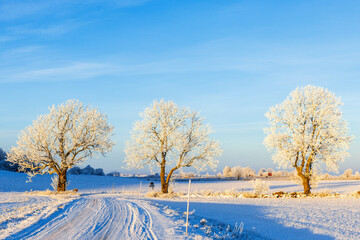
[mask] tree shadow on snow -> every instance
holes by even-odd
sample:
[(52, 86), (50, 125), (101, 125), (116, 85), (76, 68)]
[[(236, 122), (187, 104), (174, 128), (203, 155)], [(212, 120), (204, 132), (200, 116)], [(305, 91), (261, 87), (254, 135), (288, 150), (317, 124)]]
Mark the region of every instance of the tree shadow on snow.
[[(266, 216), (266, 206), (260, 206), (244, 204), (204, 202), (190, 202), (190, 211), (195, 210), (194, 215), (198, 217), (216, 221), (220, 223), (229, 224), (233, 226), (242, 222), (244, 223), (244, 232), (248, 233), (250, 236), (253, 235), (255, 239), (279, 239), (283, 240), (288, 239), (294, 240), (298, 239), (327, 240), (332, 240), (336, 238), (326, 235), (314, 233), (308, 229), (302, 228), (288, 227), (277, 221)], [(161, 200), (162, 199), (151, 199), (151, 201), (156, 202), (163, 205), (167, 205), (171, 208), (176, 209), (182, 212), (186, 212), (186, 202)], [(314, 226), (314, 222), (310, 225)]]
[(355, 186), (359, 187), (360, 185), (360, 181), (354, 180), (350, 180), (350, 181), (343, 182), (345, 181), (337, 182), (321, 182), (321, 184), (319, 184), (318, 188), (330, 188), (330, 191), (333, 188), (342, 187), (346, 187)]

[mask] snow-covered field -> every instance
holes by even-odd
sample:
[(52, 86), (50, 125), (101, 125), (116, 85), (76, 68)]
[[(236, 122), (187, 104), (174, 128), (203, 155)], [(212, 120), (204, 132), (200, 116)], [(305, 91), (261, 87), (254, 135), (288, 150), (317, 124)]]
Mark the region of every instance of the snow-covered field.
[[(293, 199), (289, 198), (271, 199), (234, 198), (225, 196), (221, 197), (205, 197), (198, 194), (192, 194), (190, 208), (191, 209), (189, 236), (185, 237), (185, 217), (183, 213), (186, 209), (186, 198), (167, 199), (146, 198), (149, 180), (145, 178), (125, 178), (98, 176), (69, 176), (70, 182), (69, 189), (78, 188), (81, 195), (59, 196), (42, 196), (34, 194), (25, 194), (24, 192), (50, 189), (50, 175), (36, 176), (31, 183), (25, 183), (27, 178), (25, 174), (0, 171), (0, 239), (190, 239), (215, 238), (232, 239), (240, 235), (241, 223), (245, 224), (241, 237), (249, 239), (360, 239), (360, 198), (307, 198)], [(192, 181), (192, 193), (199, 193), (203, 191), (252, 191), (251, 181)], [(360, 181), (353, 180), (345, 181), (333, 181), (321, 181), (319, 187), (313, 191), (326, 191), (350, 194), (360, 190)], [(270, 181), (270, 192), (283, 191), (287, 192), (301, 191), (301, 187), (290, 181)], [(173, 186), (176, 192), (187, 192), (188, 181), (177, 181)], [(155, 190), (159, 190), (159, 182), (155, 182)], [(143, 187), (139, 195), (140, 182)]]

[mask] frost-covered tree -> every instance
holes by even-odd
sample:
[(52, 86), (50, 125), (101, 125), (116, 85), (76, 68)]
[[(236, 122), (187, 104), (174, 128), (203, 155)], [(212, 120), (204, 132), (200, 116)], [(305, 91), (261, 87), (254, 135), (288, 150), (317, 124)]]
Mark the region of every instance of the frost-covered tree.
[(248, 167), (244, 167), (243, 169), (242, 167), (242, 170), (244, 177), (248, 177), (252, 176), (256, 174), (255, 170), (251, 169), (253, 168)]
[(329, 178), (331, 177), (329, 173), (326, 173), (322, 175), (321, 178), (325, 180), (331, 179)]
[(223, 176), (226, 177), (232, 177), (238, 179), (236, 180), (240, 180), (240, 178), (244, 178), (249, 177), (253, 175), (255, 175), (255, 170), (254, 170), (249, 167), (247, 167), (235, 166), (231, 168), (227, 166), (225, 166), (225, 168), (223, 170)]
[(113, 128), (108, 122), (106, 115), (102, 114), (96, 109), (89, 106), (85, 106), (76, 100), (70, 100), (58, 107), (52, 106), (49, 114), (39, 116), (33, 123), (33, 125), (28, 127), (20, 133), (17, 146), (12, 148), (9, 153), (8, 160), (19, 165), (20, 169), (27, 169), (30, 178), (37, 174), (54, 173), (58, 174), (57, 191), (65, 191), (67, 180), (67, 170), (72, 167), (87, 160), (95, 154), (99, 152), (103, 154), (108, 152), (112, 149), (113, 143), (111, 139)]
[(351, 169), (346, 169), (343, 174), (344, 177), (349, 178), (352, 176), (353, 172), (353, 170)]
[(231, 176), (237, 179), (238, 180), (240, 180), (241, 177), (244, 177), (243, 170), (241, 167), (242, 166), (233, 166), (235, 167), (231, 168)]
[(267, 173), (265, 168), (261, 168), (258, 172), (258, 175), (261, 176), (267, 176)]
[(229, 166), (225, 166), (225, 168), (223, 170), (223, 176), (226, 177), (231, 177), (232, 176), (231, 171), (232, 170)]
[(270, 108), (270, 111), (265, 114), (269, 121), (270, 127), (265, 129), (266, 136), (264, 142), (269, 152), (273, 152), (273, 160), (283, 168), (295, 167), (297, 174), (301, 179), (304, 189), (304, 193), (310, 193), (310, 180), (314, 179), (321, 163), (325, 163), (329, 171), (337, 172), (340, 163), (348, 156), (347, 150), (351, 141), (351, 137), (348, 134), (347, 122), (343, 119), (341, 110), (342, 102), (335, 94), (324, 88), (310, 85), (292, 91), (289, 97), (282, 103)]
[(188, 173), (182, 172), (180, 174), (181, 179), (182, 178), (194, 178), (195, 177), (195, 173), (191, 172), (186, 172)]
[[(131, 134), (131, 138), (126, 144), (125, 152), (126, 156), (125, 161), (129, 167), (140, 168), (147, 164), (151, 169), (155, 166), (160, 168), (161, 189), (163, 193), (168, 193), (169, 182), (174, 171), (180, 168), (194, 166), (197, 170), (202, 170), (207, 166), (214, 168), (218, 162), (215, 159), (221, 152), (218, 142), (211, 139), (209, 135), (211, 132), (210, 126), (204, 123), (204, 119), (200, 117), (199, 113), (177, 105), (171, 101), (162, 100), (158, 101), (154, 101), (150, 107), (140, 114), (141, 120), (136, 122)], [(167, 167), (170, 171), (166, 171)]]

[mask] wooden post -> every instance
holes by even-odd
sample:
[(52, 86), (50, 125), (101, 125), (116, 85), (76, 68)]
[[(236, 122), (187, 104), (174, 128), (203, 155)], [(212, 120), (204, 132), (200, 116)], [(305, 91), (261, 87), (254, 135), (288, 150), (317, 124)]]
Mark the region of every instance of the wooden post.
[(188, 235), (188, 228), (189, 222), (188, 224), (189, 212), (189, 206), (190, 196), (191, 184), (191, 180), (189, 180), (188, 193), (187, 209), (187, 213), (186, 216), (187, 214), (186, 223), (186, 235)]

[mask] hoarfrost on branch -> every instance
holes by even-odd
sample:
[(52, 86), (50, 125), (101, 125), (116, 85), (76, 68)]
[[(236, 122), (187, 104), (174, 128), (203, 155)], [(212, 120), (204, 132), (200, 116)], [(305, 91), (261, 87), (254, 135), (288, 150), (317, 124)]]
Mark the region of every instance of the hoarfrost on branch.
[(319, 169), (321, 163), (325, 163), (329, 171), (337, 172), (339, 165), (349, 155), (347, 151), (352, 138), (348, 134), (348, 123), (343, 119), (341, 109), (342, 104), (341, 99), (335, 96), (335, 94), (324, 88), (309, 85), (298, 89), (291, 93), (289, 97), (282, 103), (270, 108), (270, 111), (265, 114), (269, 121), (270, 127), (265, 129), (266, 136), (264, 143), (268, 150), (273, 153), (273, 160), (283, 168), (294, 167), (297, 171), (298, 176), (302, 179), (305, 192), (309, 194), (310, 190), (309, 181), (314, 178), (316, 173)]
[[(65, 103), (57, 107), (53, 106), (49, 109), (51, 113), (39, 116), (33, 123), (33, 125), (28, 127), (20, 133), (17, 146), (12, 148), (9, 155), (9, 161), (19, 164), (20, 170), (27, 171), (30, 177), (37, 174), (51, 173), (50, 174), (56, 173), (59, 177), (59, 184), (64, 184), (66, 188), (66, 171), (70, 168), (86, 160), (98, 152), (104, 154), (112, 150), (113, 143), (110, 138), (112, 135), (113, 127), (107, 123), (107, 116), (101, 113), (96, 109), (89, 106), (85, 106), (76, 100), (70, 100)], [(65, 179), (60, 177), (65, 175)], [(58, 190), (64, 190), (59, 187)]]
[[(159, 101), (154, 101), (151, 107), (147, 108), (140, 114), (141, 120), (136, 122), (132, 131), (130, 141), (127, 142), (125, 150), (126, 156), (125, 162), (131, 167), (139, 168), (148, 165), (152, 168), (156, 166), (160, 167), (163, 192), (167, 192), (167, 189), (172, 173), (179, 168), (194, 166), (197, 170), (202, 170), (206, 167), (214, 168), (217, 164), (217, 160), (215, 158), (221, 154), (221, 151), (218, 142), (210, 138), (211, 129), (209, 125), (203, 123), (204, 120), (198, 112), (192, 111), (186, 108), (177, 106), (174, 102), (170, 101), (165, 102), (163, 99)], [(165, 180), (165, 168), (170, 166), (170, 170)]]

